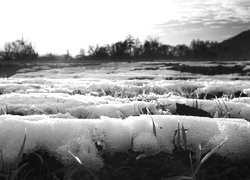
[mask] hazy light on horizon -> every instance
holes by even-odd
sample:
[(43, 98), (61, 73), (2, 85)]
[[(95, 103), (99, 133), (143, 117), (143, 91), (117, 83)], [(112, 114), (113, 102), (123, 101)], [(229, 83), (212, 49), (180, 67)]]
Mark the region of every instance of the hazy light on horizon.
[(62, 54), (68, 51), (73, 55), (77, 55), (82, 47), (86, 52), (89, 45), (102, 45), (114, 43), (121, 40), (124, 40), (127, 35), (131, 35), (143, 41), (149, 36), (154, 37), (158, 37), (162, 43), (172, 45), (181, 44), (185, 44), (189, 45), (192, 39), (213, 40), (221, 41), (242, 31), (250, 29), (250, 2), (247, 0), (205, 0), (201, 1), (197, 0), (191, 0), (187, 1), (183, 0), (118, 0), (94, 0), (90, 1), (84, 0), (76, 0), (72, 1), (66, 0), (55, 0), (51, 1), (47, 0), (10, 0), (1, 2), (0, 13), (2, 27), (0, 31), (0, 48), (3, 48), (5, 42), (9, 42), (21, 38), (22, 34), (26, 40), (31, 41), (34, 45), (39, 54), (54, 53)]

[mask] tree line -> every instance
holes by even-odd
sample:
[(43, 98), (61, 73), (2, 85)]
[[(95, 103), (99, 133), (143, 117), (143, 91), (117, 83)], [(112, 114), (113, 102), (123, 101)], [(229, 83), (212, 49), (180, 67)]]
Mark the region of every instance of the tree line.
[(129, 35), (122, 41), (117, 42), (110, 45), (100, 46), (99, 45), (93, 46), (89, 46), (88, 55), (94, 59), (122, 59), (126, 58), (137, 59), (175, 59), (179, 58), (180, 59), (191, 58), (196, 59), (201, 58), (206, 59), (219, 58), (223, 58), (225, 52), (225, 47), (220, 46), (218, 42), (214, 41), (210, 41), (194, 40), (189, 45), (181, 44), (174, 46), (169, 45), (161, 43), (158, 38), (152, 38), (150, 37), (142, 43), (139, 39), (133, 37), (133, 36)]
[(85, 50), (81, 48), (78, 55), (73, 58), (68, 52), (64, 55), (57, 55), (50, 53), (46, 55), (39, 57), (39, 54), (35, 51), (34, 47), (31, 42), (26, 41), (22, 39), (11, 42), (5, 43), (4, 49), (0, 54), (0, 58), (4, 60), (35, 60), (39, 58), (42, 60), (59, 60), (57, 59), (66, 60), (70, 60), (74, 59), (78, 60), (99, 59), (97, 60), (108, 59), (120, 60), (129, 59), (167, 59), (184, 59), (188, 58), (197, 59), (203, 59), (222, 58), (227, 51), (226, 47), (221, 47), (219, 43), (215, 41), (211, 41), (193, 40), (189, 46), (181, 44), (174, 46), (169, 45), (161, 43), (158, 38), (154, 38), (148, 37), (143, 43), (139, 39), (129, 35), (123, 41), (119, 41), (115, 43), (109, 44), (102, 46), (97, 45), (88, 47), (88, 55), (85, 55)]
[(22, 37), (22, 39), (6, 43), (5, 42), (4, 48), (2, 52), (0, 52), (0, 55), (1, 59), (6, 60), (34, 60), (38, 58), (38, 53), (36, 53), (33, 46), (31, 42), (25, 41)]

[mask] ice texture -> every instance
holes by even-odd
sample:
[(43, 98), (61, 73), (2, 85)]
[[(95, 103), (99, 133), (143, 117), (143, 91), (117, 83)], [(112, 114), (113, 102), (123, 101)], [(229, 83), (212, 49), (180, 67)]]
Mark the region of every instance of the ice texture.
[[(187, 130), (188, 149), (194, 150), (200, 142), (205, 152), (210, 150), (220, 143), (227, 137), (229, 138), (219, 151), (220, 154), (227, 157), (232, 160), (250, 160), (250, 141), (250, 123), (242, 119), (212, 118), (185, 116), (161, 115), (144, 115), (133, 117), (131, 116), (125, 119), (117, 118), (111, 118), (103, 116), (98, 119), (79, 119), (50, 117), (46, 115), (33, 115), (27, 116), (5, 115), (0, 115), (0, 127), (2, 127), (0, 134), (0, 149), (2, 149), (4, 161), (8, 163), (13, 163), (21, 146), (26, 129), (27, 138), (24, 151), (28, 153), (40, 149), (45, 149), (53, 155), (61, 160), (65, 164), (71, 163), (75, 160), (70, 156), (68, 151), (70, 151), (80, 158), (89, 168), (96, 169), (100, 169), (104, 164), (96, 145), (101, 146), (103, 150), (108, 149), (112, 151), (126, 151), (131, 148), (150, 154), (156, 154), (162, 151), (171, 153), (174, 148), (173, 140), (175, 131), (179, 121)], [(152, 121), (154, 121), (156, 129), (156, 136), (154, 135)]]

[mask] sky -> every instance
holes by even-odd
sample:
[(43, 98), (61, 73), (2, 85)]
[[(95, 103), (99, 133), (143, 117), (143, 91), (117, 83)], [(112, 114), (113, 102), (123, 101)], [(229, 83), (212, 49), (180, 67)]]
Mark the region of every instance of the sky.
[(161, 43), (171, 45), (184, 44), (189, 45), (193, 39), (216, 41), (220, 42), (226, 39), (234, 36), (242, 32), (250, 29), (250, 0), (0, 0), (0, 16), (1, 20), (0, 37), (0, 49), (3, 50), (5, 43), (17, 40), (23, 38), (28, 41), (32, 42), (36, 50), (40, 55), (49, 53), (60, 54), (66, 54), (68, 49), (71, 55), (77, 55), (83, 48), (87, 54), (89, 45), (104, 45), (122, 41), (129, 35), (139, 39), (143, 42), (149, 37), (158, 38)]

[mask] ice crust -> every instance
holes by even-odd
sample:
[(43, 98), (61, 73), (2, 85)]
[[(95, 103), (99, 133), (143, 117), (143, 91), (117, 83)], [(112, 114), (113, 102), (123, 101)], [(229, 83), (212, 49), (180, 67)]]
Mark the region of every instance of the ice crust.
[(100, 97), (86, 96), (76, 95), (72, 96), (67, 94), (55, 93), (33, 93), (27, 94), (14, 93), (10, 94), (5, 94), (0, 97), (0, 114), (6, 114), (24, 115), (47, 114), (69, 113), (73, 116), (77, 118), (99, 118), (102, 116), (107, 116), (115, 118), (125, 118), (132, 115), (137, 116), (142, 114), (143, 109), (147, 108), (152, 114), (157, 114), (156, 106), (152, 103), (149, 103), (141, 101), (136, 101), (124, 103), (124, 101), (119, 98), (114, 98), (110, 96)]
[[(221, 99), (211, 100), (199, 100), (182, 98), (193, 93), (212, 93), (221, 92), (228, 95), (240, 91), (250, 95), (250, 83), (246, 81), (237, 81), (225, 80), (221, 81), (213, 80), (214, 77), (195, 76), (196, 80), (166, 80), (169, 76), (178, 79), (179, 72), (172, 72), (163, 67), (159, 67), (159, 71), (148, 71), (143, 69), (144, 63), (123, 64), (115, 65), (111, 63), (105, 63), (93, 68), (77, 67), (73, 68), (66, 64), (64, 68), (56, 67), (52, 69), (43, 65), (43, 70), (40, 66), (19, 70), (17, 74), (9, 78), (0, 78), (0, 128), (0, 145), (5, 163), (13, 163), (21, 146), (26, 128), (27, 138), (24, 151), (28, 153), (37, 150), (44, 149), (61, 160), (64, 164), (73, 163), (74, 160), (68, 151), (74, 153), (86, 165), (95, 171), (105, 165), (95, 144), (101, 145), (104, 150), (109, 149), (110, 152), (125, 151), (129, 148), (149, 154), (155, 154), (161, 151), (170, 152), (175, 148), (173, 142), (174, 132), (177, 128), (178, 120), (187, 130), (188, 148), (192, 150), (200, 143), (205, 152), (210, 150), (220, 143), (228, 136), (227, 140), (218, 153), (226, 156), (234, 162), (237, 160), (250, 161), (250, 127), (249, 123), (250, 117), (250, 98), (237, 98), (225, 101)], [(225, 118), (208, 118), (187, 116), (163, 115), (162, 106), (174, 113), (176, 112), (176, 102), (200, 108), (210, 113), (214, 117), (219, 114), (223, 117), (230, 111), (230, 119)], [(156, 137), (153, 132), (152, 119), (156, 127)], [(234, 75), (229, 75), (225, 79), (234, 77)], [(155, 115), (141, 115), (146, 113)], [(242, 119), (231, 119), (232, 118), (244, 118)]]
[[(205, 79), (201, 78), (196, 80), (190, 80), (186, 81), (180, 80), (175, 80), (167, 81), (162, 79), (166, 78), (166, 77), (156, 73), (152, 75), (158, 81), (146, 80), (148, 79), (142, 80), (124, 80), (128, 78), (145, 77), (149, 74), (142, 75), (141, 73), (133, 75), (134, 74), (118, 75), (112, 76), (104, 74), (96, 76), (85, 73), (87, 75), (81, 76), (76, 75), (75, 79), (69, 76), (69, 77), (64, 78), (60, 76), (56, 78), (48, 78), (37, 76), (32, 71), (32, 78), (27, 78), (30, 76), (20, 77), (16, 76), (7, 79), (3, 78), (0, 79), (0, 93), (6, 94), (7, 93), (20, 93), (24, 94), (29, 93), (63, 93), (72, 95), (74, 90), (78, 90), (83, 94), (89, 94), (94, 92), (98, 95), (114, 95), (118, 92), (123, 94), (117, 94), (132, 97), (142, 93), (143, 92), (147, 93), (150, 92), (154, 92), (161, 95), (165, 93), (171, 92), (184, 93), (187, 91), (195, 90), (199, 93), (212, 93), (221, 92), (227, 94), (231, 94), (237, 91), (245, 91), (248, 95), (249, 93), (247, 90), (250, 88), (250, 83), (246, 81), (229, 81), (225, 80), (221, 81), (211, 81), (211, 79)], [(119, 78), (114, 82), (111, 78)], [(55, 77), (55, 74), (50, 75)], [(40, 73), (45, 73), (41, 71)]]
[[(205, 152), (209, 151), (221, 142), (228, 136), (228, 140), (219, 151), (220, 154), (227, 157), (232, 160), (239, 159), (246, 160), (250, 160), (250, 141), (250, 123), (242, 119), (209, 118), (186, 116), (160, 115), (145, 115), (134, 117), (131, 116), (123, 120), (119, 118), (111, 118), (102, 116), (100, 119), (70, 119), (51, 117), (44, 115), (18, 116), (7, 115), (0, 115), (0, 127), (3, 127), (0, 133), (0, 148), (3, 152), (4, 162), (13, 163), (21, 146), (26, 129), (27, 138), (25, 148), (25, 152), (31, 152), (40, 149), (44, 149), (48, 151), (53, 155), (59, 158), (64, 164), (71, 163), (73, 160), (67, 151), (70, 151), (80, 158), (89, 168), (98, 169), (104, 165), (103, 160), (99, 155), (95, 144), (101, 145), (103, 149), (113, 149), (110, 151), (126, 151), (131, 148), (150, 154), (155, 154), (161, 151), (170, 152), (174, 149), (173, 139), (174, 137), (174, 132), (177, 128), (178, 120), (188, 129), (187, 135), (188, 143), (188, 148), (193, 150), (200, 142)], [(152, 128), (152, 118), (156, 127), (156, 137), (154, 136)], [(133, 136), (133, 144), (131, 142)]]
[(235, 98), (231, 100), (227, 100), (220, 98), (212, 100), (190, 99), (172, 95), (161, 95), (161, 96), (153, 94), (141, 97), (141, 99), (145, 99), (149, 102), (143, 101), (137, 101), (136, 99), (133, 101), (125, 100), (121, 98), (116, 98), (109, 96), (96, 97), (94, 96), (70, 95), (61, 93), (30, 93), (28, 94), (12, 93), (10, 94), (5, 94), (0, 96), (0, 114), (29, 115), (44, 114), (48, 115), (62, 113), (60, 114), (70, 113), (70, 115), (80, 119), (90, 118), (94, 119), (102, 116), (106, 116), (114, 118), (126, 118), (130, 116), (138, 116), (145, 113), (158, 114), (162, 113), (159, 108), (159, 106), (163, 106), (174, 114), (176, 111), (176, 103), (185, 104), (192, 107), (196, 107), (209, 113), (213, 117), (217, 116), (214, 114), (219, 114), (219, 117), (241, 118), (250, 121), (250, 114), (249, 110), (250, 106), (250, 97), (242, 98)]

